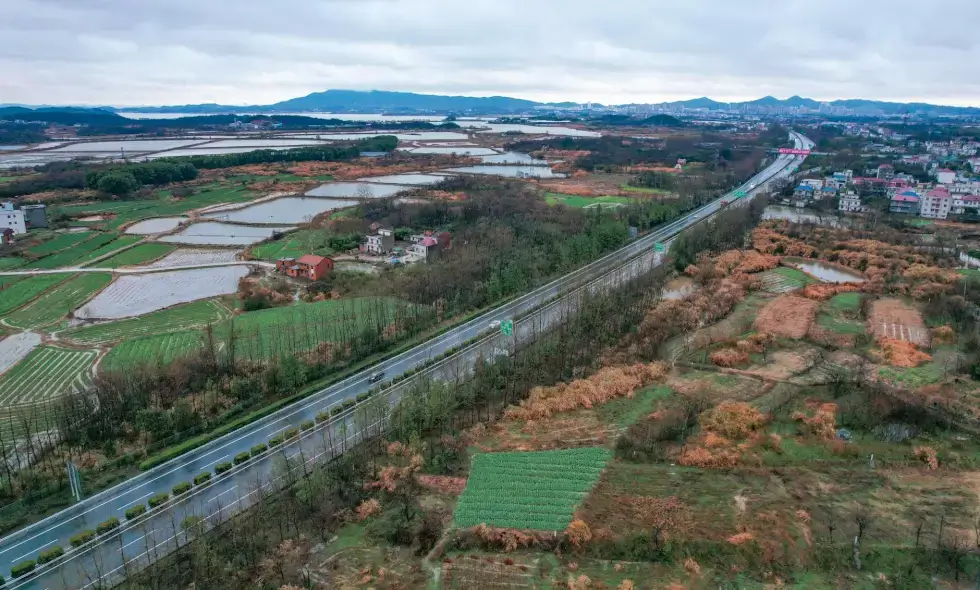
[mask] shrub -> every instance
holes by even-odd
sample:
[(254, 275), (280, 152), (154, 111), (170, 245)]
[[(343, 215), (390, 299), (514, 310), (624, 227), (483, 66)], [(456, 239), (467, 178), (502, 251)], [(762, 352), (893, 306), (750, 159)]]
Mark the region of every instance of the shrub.
[(215, 473), (219, 475), (226, 472), (231, 470), (234, 465), (230, 462), (225, 462), (215, 465)]
[(301, 428), (304, 432), (305, 431), (313, 429), (315, 425), (314, 421), (310, 420), (311, 421), (305, 421), (301, 424)]
[(111, 518), (99, 524), (96, 529), (97, 534), (101, 535), (109, 532), (119, 527), (120, 523), (119, 519), (115, 517), (111, 517)]
[(332, 416), (336, 416), (340, 415), (343, 411), (343, 408), (339, 406), (335, 406), (337, 407), (332, 408), (331, 413)]
[(64, 549), (60, 546), (56, 545), (40, 553), (37, 560), (37, 563), (42, 564), (47, 563), (56, 559), (64, 554)]
[(83, 545), (93, 538), (95, 537), (96, 532), (91, 530), (87, 530), (79, 533), (75, 535), (70, 538), (70, 544), (74, 547), (78, 547)]
[(356, 397), (356, 402), (359, 403), (367, 400), (369, 396), (365, 393), (361, 393), (363, 394), (358, 394)]
[(146, 506), (142, 504), (138, 504), (126, 510), (125, 515), (128, 520), (134, 519), (145, 513), (147, 510)]
[(251, 456), (254, 457), (259, 455), (265, 452), (268, 448), (266, 444), (260, 444), (253, 446), (250, 451)]
[(237, 465), (243, 464), (249, 460), (251, 456), (248, 452), (244, 452), (237, 454), (234, 458), (234, 464)]
[(345, 410), (352, 408), (357, 404), (354, 400), (347, 400), (342, 403), (341, 407)]
[(155, 495), (149, 498), (148, 503), (151, 509), (156, 507), (166, 502), (169, 498), (169, 494), (165, 493), (160, 493), (162, 494)]
[(295, 427), (291, 427), (284, 431), (284, 438), (287, 440), (291, 439), (295, 437), (299, 434), (299, 428)]
[(17, 578), (31, 572), (35, 569), (36, 565), (33, 560), (27, 560), (15, 565), (11, 569), (11, 574), (13, 578)]
[(315, 419), (316, 423), (322, 423), (328, 421), (330, 417), (330, 412), (320, 412), (316, 414)]
[(269, 443), (269, 447), (274, 447), (278, 446), (282, 444), (283, 440), (282, 438), (277, 436), (272, 438), (268, 441)]
[(735, 440), (745, 439), (761, 428), (765, 423), (765, 416), (755, 408), (744, 402), (725, 401), (701, 416), (700, 421), (703, 430), (714, 433), (722, 437)]
[(193, 481), (195, 485), (201, 485), (208, 482), (211, 478), (212, 474), (209, 472), (204, 472), (194, 477)]
[(182, 482), (175, 485), (172, 489), (174, 496), (178, 496), (185, 493), (191, 489), (192, 485), (190, 482)]

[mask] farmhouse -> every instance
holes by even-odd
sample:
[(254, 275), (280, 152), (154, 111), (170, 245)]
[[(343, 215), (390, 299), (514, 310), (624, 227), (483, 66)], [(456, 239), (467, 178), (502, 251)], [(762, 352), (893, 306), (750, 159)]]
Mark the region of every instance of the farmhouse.
[(298, 259), (290, 258), (282, 258), (277, 261), (276, 266), (277, 270), (295, 278), (307, 278), (314, 281), (319, 280), (333, 269), (335, 263), (331, 258), (307, 254)]

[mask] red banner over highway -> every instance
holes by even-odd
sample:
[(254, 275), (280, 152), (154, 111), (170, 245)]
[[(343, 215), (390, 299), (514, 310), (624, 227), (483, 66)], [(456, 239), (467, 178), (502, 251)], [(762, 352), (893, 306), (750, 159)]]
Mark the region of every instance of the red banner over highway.
[(778, 152), (782, 154), (805, 155), (810, 155), (811, 151), (806, 149), (786, 148), (779, 148)]

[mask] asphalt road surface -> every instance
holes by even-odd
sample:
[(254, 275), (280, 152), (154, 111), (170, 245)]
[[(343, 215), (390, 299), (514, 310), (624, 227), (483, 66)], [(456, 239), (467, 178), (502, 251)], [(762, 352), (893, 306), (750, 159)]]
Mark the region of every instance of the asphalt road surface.
[[(283, 457), (291, 458), (294, 472), (300, 472), (337, 454), (383, 428), (387, 409), (384, 399), (393, 405), (421, 376), (448, 381), (465, 376), (478, 357), (491, 358), (565, 318), (583, 291), (605, 288), (632, 277), (659, 263), (661, 256), (653, 251), (654, 243), (667, 243), (684, 229), (715, 214), (724, 201), (736, 202), (733, 192), (634, 241), (623, 248), (516, 299), (262, 419), (89, 498), (0, 540), (0, 570), (8, 579), (7, 588), (64, 590), (108, 587), (187, 542), (188, 538), (247, 508), (291, 478), (283, 467)], [(213, 468), (260, 444), (373, 387), (370, 376), (382, 370), (387, 380), (419, 366), (449, 350), (483, 334), (482, 339), (356, 407), (217, 477)], [(128, 523), (124, 511), (204, 472), (212, 472), (212, 480)], [(784, 155), (741, 187), (750, 197), (776, 179), (788, 176), (803, 161), (803, 157)], [(14, 581), (7, 574), (11, 567), (55, 546), (63, 547), (67, 554)], [(121, 527), (72, 550), (69, 538), (112, 517), (120, 519)], [(491, 322), (517, 318), (514, 337), (500, 337)], [(791, 134), (797, 147), (808, 148), (813, 144), (800, 134)], [(201, 523), (185, 532), (184, 523), (188, 516), (200, 517)]]

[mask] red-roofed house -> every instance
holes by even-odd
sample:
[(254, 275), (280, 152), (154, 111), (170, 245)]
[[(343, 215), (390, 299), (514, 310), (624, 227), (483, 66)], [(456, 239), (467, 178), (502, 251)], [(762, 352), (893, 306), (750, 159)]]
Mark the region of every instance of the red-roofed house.
[(279, 259), (276, 264), (277, 270), (295, 278), (306, 278), (314, 281), (319, 280), (334, 268), (334, 262), (331, 258), (308, 254), (297, 259), (289, 258)]
[(893, 213), (904, 214), (914, 214), (918, 212), (919, 208), (920, 196), (913, 190), (910, 189), (900, 192), (891, 197), (889, 211)]
[(952, 206), (952, 198), (949, 192), (945, 187), (939, 186), (928, 192), (922, 199), (920, 203), (920, 216), (928, 218), (945, 219), (948, 215)]
[(975, 195), (967, 193), (952, 193), (952, 205), (950, 213), (957, 215), (965, 213), (968, 209), (975, 212), (980, 210), (980, 195)]

